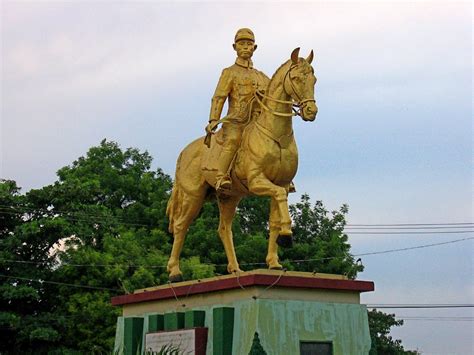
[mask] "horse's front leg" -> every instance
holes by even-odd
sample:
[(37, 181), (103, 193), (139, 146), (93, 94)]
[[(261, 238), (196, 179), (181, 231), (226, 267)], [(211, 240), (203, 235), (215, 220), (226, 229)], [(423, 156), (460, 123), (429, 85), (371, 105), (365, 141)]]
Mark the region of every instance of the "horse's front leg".
[(278, 253), (277, 255), (278, 250), (277, 239), (280, 229), (280, 217), (276, 200), (272, 198), (270, 206), (269, 231), (269, 236), (268, 251), (266, 259), (267, 264), (269, 269), (281, 270), (282, 266), (279, 262)]
[(218, 203), (220, 215), (220, 219), (218, 231), (223, 244), (228, 261), (227, 271), (230, 273), (237, 272), (241, 272), (237, 259), (235, 252), (233, 241), (232, 226), (232, 221), (235, 215), (236, 209), (238, 204), (240, 200), (240, 197), (231, 196), (227, 197), (218, 197)]
[(275, 201), (280, 218), (280, 227), (276, 242), (279, 245), (283, 247), (290, 247), (292, 244), (292, 240), (291, 219), (288, 208), (288, 202), (287, 198), (288, 192), (286, 188), (276, 185), (269, 180), (262, 174), (250, 179), (249, 180), (249, 189), (251, 193), (261, 196), (271, 196)]

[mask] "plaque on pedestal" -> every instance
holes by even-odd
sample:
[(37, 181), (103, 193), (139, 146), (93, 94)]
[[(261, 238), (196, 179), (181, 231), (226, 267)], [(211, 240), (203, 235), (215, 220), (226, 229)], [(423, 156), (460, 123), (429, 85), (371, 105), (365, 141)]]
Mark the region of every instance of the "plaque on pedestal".
[(149, 333), (145, 334), (145, 353), (156, 353), (165, 352), (165, 350), (172, 351), (176, 351), (176, 353), (202, 355), (206, 355), (207, 332), (207, 328), (200, 327), (200, 328), (185, 329), (172, 331), (165, 331)]

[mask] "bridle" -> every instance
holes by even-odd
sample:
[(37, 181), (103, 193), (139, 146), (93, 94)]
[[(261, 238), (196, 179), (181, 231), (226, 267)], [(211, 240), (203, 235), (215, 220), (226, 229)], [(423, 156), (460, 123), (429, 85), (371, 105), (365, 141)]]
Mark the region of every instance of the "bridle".
[[(285, 81), (288, 79), (289, 83), (294, 95), (297, 99), (296, 101), (291, 94), (292, 101), (282, 100), (276, 99), (263, 93), (257, 89), (249, 103), (250, 107), (248, 117), (245, 123), (250, 122), (252, 115), (253, 104), (257, 101), (263, 109), (267, 111), (276, 116), (283, 117), (288, 117), (299, 116), (303, 118), (303, 112), (308, 102), (315, 102), (315, 99), (301, 99), (296, 90), (290, 75), (289, 75), (292, 69), (296, 68), (299, 64), (292, 64), (286, 73), (283, 80), (283, 86), (285, 85)], [(263, 103), (262, 99), (267, 99), (279, 103), (287, 104), (291, 104), (293, 112), (289, 113), (277, 112), (272, 110), (267, 106)], [(219, 124), (230, 121), (228, 117), (225, 117), (218, 120), (216, 124)]]
[[(262, 92), (256, 89), (254, 96), (258, 103), (267, 111), (274, 115), (282, 117), (289, 117), (298, 116), (303, 117), (303, 112), (308, 102), (315, 102), (315, 99), (303, 99), (299, 96), (291, 79), (290, 73), (293, 68), (297, 67), (298, 64), (292, 64), (286, 73), (283, 82), (283, 87), (287, 78), (294, 95), (297, 99), (296, 101), (290, 93), (292, 99), (291, 101), (283, 100), (276, 99), (270, 96), (266, 95)], [(274, 102), (286, 104), (291, 104), (293, 112), (289, 113), (276, 112), (272, 110), (262, 102), (264, 98)]]

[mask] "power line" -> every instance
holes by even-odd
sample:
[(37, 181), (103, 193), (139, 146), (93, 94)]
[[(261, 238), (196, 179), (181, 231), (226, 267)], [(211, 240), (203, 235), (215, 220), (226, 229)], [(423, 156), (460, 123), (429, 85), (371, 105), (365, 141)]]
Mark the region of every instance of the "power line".
[(423, 316), (396, 316), (395, 318), (400, 320), (409, 321), (427, 321), (458, 322), (470, 322), (474, 321), (474, 317), (459, 317), (453, 316), (453, 317)]
[[(152, 224), (137, 223), (127, 222), (123, 221), (123, 217), (113, 216), (102, 216), (102, 218), (109, 218), (107, 219), (98, 219), (100, 218), (91, 219), (87, 217), (94, 217), (93, 215), (89, 215), (85, 213), (81, 212), (69, 212), (49, 211), (50, 213), (53, 212), (54, 214), (63, 213), (74, 213), (79, 215), (83, 215), (86, 217), (78, 217), (62, 214), (58, 216), (53, 216), (53, 217), (69, 219), (75, 221), (81, 222), (100, 223), (108, 223), (115, 222), (120, 225), (138, 226), (147, 227), (152, 227)], [(9, 211), (5, 211), (0, 208), (0, 213), (15, 215), (19, 213)], [(26, 211), (22, 211), (23, 213), (27, 213)]]
[(467, 230), (463, 231), (433, 231), (427, 232), (421, 231), (393, 232), (356, 232), (348, 231), (347, 233), (350, 235), (369, 235), (373, 234), (382, 235), (392, 235), (397, 234), (401, 235), (414, 234), (455, 234), (470, 233), (474, 233), (474, 230)]
[(447, 222), (449, 223), (408, 223), (386, 224), (346, 224), (346, 226), (355, 227), (375, 227), (373, 226), (382, 227), (386, 227), (405, 226), (447, 226), (452, 225), (450, 226), (459, 225), (474, 225), (474, 223), (470, 222), (465, 222), (451, 223)]
[[(152, 227), (156, 225), (134, 222), (127, 222), (124, 217), (114, 215), (98, 214), (94, 214), (88, 213), (84, 211), (71, 211), (51, 209), (51, 210), (39, 208), (17, 207), (12, 206), (0, 205), (0, 214), (3, 213), (12, 215), (16, 215), (20, 213), (32, 213), (40, 211), (44, 213), (53, 214), (53, 215), (58, 214), (58, 216), (52, 216), (55, 217), (59, 217), (69, 219), (75, 221), (81, 222), (102, 223), (109, 223), (114, 222), (120, 225), (125, 225), (143, 227)], [(72, 216), (68, 214), (74, 214), (77, 216)], [(12, 210), (15, 210), (19, 212), (13, 212)]]
[(415, 227), (347, 227), (343, 229), (348, 230), (346, 229), (354, 230), (421, 230), (429, 230), (450, 229), (457, 229), (470, 228), (474, 228), (474, 225), (470, 226), (437, 226)]
[(88, 289), (103, 290), (118, 292), (122, 292), (121, 290), (102, 287), (91, 286), (65, 283), (53, 281), (49, 281), (38, 279), (34, 279), (16, 276), (0, 275), (0, 277), (2, 277), (12, 279), (24, 280), (34, 282), (52, 284), (67, 286), (71, 287), (86, 288)]
[[(366, 304), (367, 308), (388, 309), (422, 309), (445, 308), (474, 308), (474, 304)], [(0, 277), (12, 279), (24, 280), (34, 282), (52, 284), (71, 287), (92, 289), (99, 290), (103, 290), (117, 292), (122, 292), (122, 290), (102, 287), (83, 285), (65, 283), (61, 282), (51, 281), (21, 277), (16, 276), (0, 275)], [(402, 316), (398, 316), (399, 318)]]
[[(411, 247), (393, 249), (350, 255), (345, 255), (349, 257), (356, 257), (390, 253), (425, 248), (456, 243), (474, 239), (474, 237), (469, 237), (460, 239), (437, 243), (428, 244)], [(71, 264), (65, 263), (64, 266), (81, 267), (137, 267), (160, 268), (166, 268), (168, 265), (158, 265), (136, 264), (128, 263), (130, 264)], [(300, 263), (335, 259), (341, 256), (306, 259), (283, 260), (282, 262), (296, 263)], [(13, 260), (3, 259), (5, 260), (0, 260), (0, 262), (11, 263), (30, 264), (43, 265), (47, 262), (41, 262), (17, 260)], [(194, 267), (213, 266), (227, 266), (227, 264), (202, 263), (194, 266)], [(245, 266), (266, 265), (266, 263), (242, 263), (241, 266)]]
[(367, 308), (388, 309), (422, 309), (443, 308), (474, 308), (474, 304), (367, 304)]
[[(52, 209), (42, 208), (38, 208), (23, 206), (18, 206), (4, 205), (0, 204), (0, 210), (8, 210), (6, 211), (15, 210), (21, 212), (36, 212), (41, 211), (45, 213), (53, 214), (62, 213), (66, 214), (69, 213), (78, 213), (86, 216), (93, 217), (103, 217), (103, 215), (99, 213), (92, 213), (84, 211), (65, 210), (53, 208)], [(86, 205), (89, 207), (97, 207), (101, 205)], [(115, 216), (113, 217), (121, 219), (122, 217)]]
[(445, 242), (435, 243), (422, 245), (411, 247), (402, 248), (385, 250), (386, 251), (379, 251), (366, 253), (358, 254), (354, 254), (354, 256), (364, 256), (382, 254), (404, 251), (409, 250), (419, 249), (437, 246), (451, 244), (474, 239), (474, 237), (467, 237), (469, 238), (464, 238)]
[(405, 318), (403, 319), (412, 318), (428, 318), (447, 319), (465, 319), (474, 320), (474, 317), (456, 316), (424, 316), (415, 315), (407, 316), (395, 315), (396, 318)]
[[(474, 228), (474, 226), (464, 226), (466, 227), (458, 226), (453, 227), (441, 226), (441, 224), (437, 227), (418, 227), (415, 229), (424, 229), (424, 231), (412, 231), (413, 228), (401, 228), (401, 230), (408, 230), (403, 232), (396, 228), (368, 228), (368, 231), (359, 231), (361, 229), (363, 230), (367, 228), (353, 228), (358, 231), (344, 230), (349, 235), (412, 235), (435, 234), (459, 234), (474, 233), (474, 229), (461, 230), (433, 231), (426, 231), (426, 229)], [(123, 217), (113, 216), (102, 216), (103, 218), (90, 219), (86, 217), (89, 216), (99, 217), (82, 212), (70, 212), (57, 210), (52, 213), (74, 213), (85, 217), (78, 216), (62, 215), (58, 216), (58, 217), (80, 222), (101, 223), (114, 223), (125, 226), (148, 227), (152, 227), (155, 225), (149, 224), (127, 222), (123, 221)], [(0, 205), (0, 213), (11, 214), (18, 214), (10, 211), (4, 211), (3, 205)], [(379, 229), (395, 229), (399, 231), (379, 231)], [(52, 211), (43, 209), (43, 211), (52, 212)], [(462, 224), (460, 223), (451, 223), (454, 224)], [(470, 224), (469, 222), (464, 224)], [(388, 223), (386, 226), (390, 226)]]
[[(10, 211), (14, 210), (25, 213), (43, 211), (44, 213), (63, 214), (75, 214), (87, 217), (95, 218), (92, 222), (110, 222), (102, 218), (114, 219), (121, 222), (118, 224), (149, 227), (153, 225), (137, 222), (128, 222), (124, 221), (124, 217), (116, 216), (108, 216), (100, 214), (89, 213), (84, 211), (78, 211), (51, 209), (25, 207), (0, 204), (0, 213), (18, 214)], [(445, 223), (406, 223), (384, 224), (347, 224), (344, 229), (378, 229), (440, 229), (463, 228), (474, 228), (474, 223), (470, 222), (447, 222)], [(91, 222), (91, 220), (86, 218), (63, 215), (62, 217), (85, 222)], [(353, 232), (350, 234), (359, 234), (359, 232)]]
[(473, 322), (474, 320), (474, 319), (470, 320), (456, 319), (437, 319), (419, 318), (398, 318), (396, 319), (410, 322), (412, 321), (433, 322)]

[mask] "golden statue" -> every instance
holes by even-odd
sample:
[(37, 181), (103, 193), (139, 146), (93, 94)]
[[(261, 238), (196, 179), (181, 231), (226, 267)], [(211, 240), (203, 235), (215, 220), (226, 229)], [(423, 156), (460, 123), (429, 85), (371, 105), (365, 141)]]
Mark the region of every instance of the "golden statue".
[[(237, 54), (237, 58), (235, 64), (230, 67), (223, 70), (214, 94), (212, 101), (208, 126), (206, 128), (206, 144), (210, 146), (210, 137), (219, 122), (223, 122), (222, 129), (223, 148), (220, 153), (217, 169), (217, 183), (216, 188), (218, 192), (224, 192), (232, 187), (231, 179), (228, 173), (231, 163), (240, 144), (243, 131), (247, 124), (251, 114), (255, 91), (260, 91), (264, 92), (270, 80), (265, 74), (253, 68), (253, 64), (251, 60), (253, 53), (257, 48), (253, 32), (250, 29), (244, 28), (237, 31), (234, 41), (233, 47)], [(224, 104), (228, 98), (228, 112), (226, 117), (220, 120), (220, 117)]]
[[(220, 214), (219, 235), (223, 243), (228, 261), (228, 273), (240, 272), (234, 248), (231, 226), (238, 204), (244, 196), (253, 195), (271, 197), (269, 226), (270, 232), (266, 263), (270, 269), (282, 269), (277, 253), (278, 246), (289, 247), (292, 243), (291, 221), (287, 198), (291, 183), (297, 171), (298, 155), (292, 127), (292, 116), (301, 116), (304, 121), (314, 121), (318, 110), (314, 98), (314, 88), (316, 81), (311, 63), (313, 59), (313, 50), (306, 59), (299, 58), (299, 48), (292, 51), (291, 58), (280, 66), (270, 80), (261, 72), (253, 69), (251, 58), (256, 48), (254, 34), (249, 28), (237, 30), (233, 46), (238, 56), (235, 64), (223, 70), (212, 101), (209, 123), (206, 128), (207, 136), (199, 138), (188, 145), (181, 153), (177, 162), (175, 179), (171, 197), (168, 203), (169, 230), (174, 236), (173, 248), (167, 266), (170, 281), (175, 282), (183, 279), (178, 262), (188, 228), (199, 212), (207, 195), (216, 192)], [(229, 107), (227, 115), (219, 119), (226, 99)], [(222, 129), (214, 133), (218, 123), (222, 123)]]

